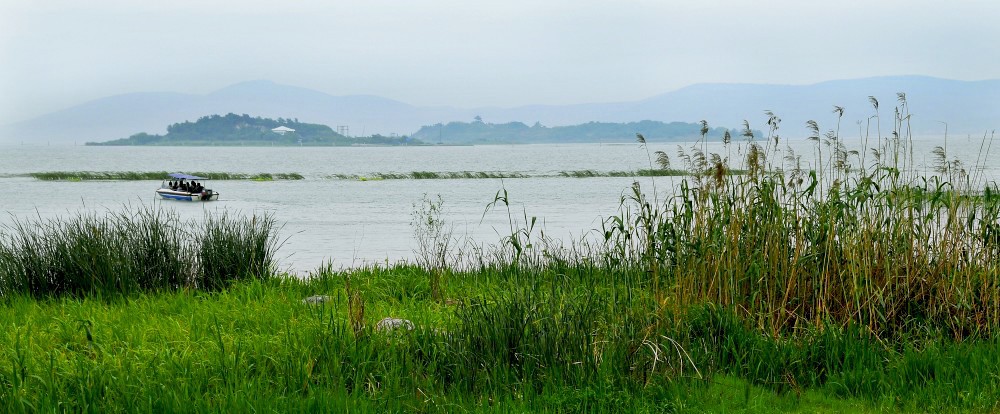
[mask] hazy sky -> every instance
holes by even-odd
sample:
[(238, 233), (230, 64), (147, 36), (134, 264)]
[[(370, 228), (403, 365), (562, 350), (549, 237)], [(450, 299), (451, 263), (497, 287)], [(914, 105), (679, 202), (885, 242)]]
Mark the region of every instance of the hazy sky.
[(108, 95), (146, 91), (206, 93), (240, 81), (263, 79), (320, 90), (335, 95), (360, 94), (378, 95), (421, 106), (444, 105), (463, 107), (622, 101), (640, 99), (698, 82), (811, 83), (825, 80), (885, 75), (916, 74), (967, 80), (1000, 78), (1000, 1), (829, 0), (551, 1), (405, 1), (371, 0), (342, 1), (194, 0), (141, 1), (125, 0), (0, 0), (0, 124), (11, 123)]

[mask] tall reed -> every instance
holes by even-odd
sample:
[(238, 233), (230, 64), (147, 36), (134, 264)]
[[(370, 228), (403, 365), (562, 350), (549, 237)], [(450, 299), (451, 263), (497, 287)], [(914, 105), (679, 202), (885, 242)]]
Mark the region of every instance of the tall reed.
[[(688, 156), (691, 179), (681, 183), (678, 193), (659, 206), (652, 206), (636, 188), (632, 197), (623, 198), (623, 213), (609, 221), (605, 235), (608, 246), (629, 246), (606, 250), (620, 264), (638, 257), (655, 257), (669, 281), (676, 309), (705, 302), (726, 306), (774, 335), (827, 324), (860, 326), (878, 337), (899, 335), (909, 331), (939, 330), (957, 338), (995, 334), (1000, 325), (1000, 245), (996, 242), (1000, 205), (996, 184), (975, 183), (960, 162), (948, 159), (944, 148), (935, 149), (936, 175), (925, 178), (916, 173), (904, 96), (900, 96), (893, 132), (871, 151), (875, 162), (863, 166), (860, 152), (847, 150), (838, 128), (820, 136), (816, 122), (809, 122), (817, 148), (817, 170), (802, 170), (800, 159), (788, 150), (783, 157), (777, 130), (780, 119), (770, 113), (768, 141), (748, 141), (744, 162), (745, 176), (715, 174), (704, 180), (706, 170), (729, 170), (724, 158), (695, 147)], [(844, 111), (837, 106), (838, 123)], [(655, 287), (658, 277), (649, 282)]]
[(207, 215), (203, 225), (197, 221), (186, 222), (170, 211), (148, 207), (108, 211), (105, 215), (83, 212), (67, 218), (40, 219), (18, 221), (0, 231), (0, 296), (27, 295), (38, 297), (49, 296), (115, 296), (132, 293), (187, 288), (218, 289), (235, 280), (270, 277), (274, 270), (274, 254), (277, 247), (274, 220), (271, 216), (249, 218)]
[(272, 277), (276, 269), (274, 255), (279, 245), (276, 234), (276, 220), (270, 215), (231, 218), (226, 212), (219, 216), (207, 216), (201, 233), (197, 238), (197, 256), (198, 270), (196, 283), (199, 288), (214, 290), (226, 287), (230, 283), (241, 280), (254, 279), (260, 280)]

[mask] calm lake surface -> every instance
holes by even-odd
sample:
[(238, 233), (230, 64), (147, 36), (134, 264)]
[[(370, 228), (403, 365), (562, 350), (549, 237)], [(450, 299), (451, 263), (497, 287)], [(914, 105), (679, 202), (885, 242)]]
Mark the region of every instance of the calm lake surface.
[[(507, 190), (515, 219), (535, 216), (547, 235), (571, 241), (600, 228), (603, 219), (617, 213), (620, 199), (636, 178), (558, 178), (560, 170), (631, 171), (650, 167), (647, 150), (636, 144), (561, 144), (557, 145), (391, 147), (158, 147), (0, 146), (0, 227), (28, 219), (64, 217), (83, 211), (104, 212), (130, 206), (148, 206), (172, 210), (185, 220), (199, 220), (208, 212), (250, 215), (272, 213), (281, 226), (282, 246), (278, 254), (283, 269), (303, 274), (330, 260), (335, 267), (413, 259), (415, 246), (411, 216), (425, 194), (444, 199), (444, 219), (453, 225), (455, 234), (493, 245), (510, 231), (507, 209), (485, 210), (499, 191)], [(207, 186), (221, 193), (219, 202), (191, 203), (157, 200), (153, 194), (160, 181), (39, 181), (22, 174), (47, 171), (150, 171), (262, 173), (300, 173), (306, 179), (293, 181), (210, 181)], [(532, 177), (503, 179), (358, 180), (332, 178), (337, 174), (408, 173), (414, 171), (448, 172), (469, 171), (521, 173)], [(949, 159), (957, 158), (992, 182), (1000, 175), (1000, 158), (995, 153), (983, 154), (980, 138), (948, 139)], [(914, 141), (914, 155), (921, 169), (931, 172), (932, 149), (945, 141), (927, 138)], [(662, 150), (669, 154), (676, 168), (683, 168), (677, 156), (678, 145), (688, 148), (692, 143), (651, 143), (648, 152)], [(805, 162), (814, 159), (812, 143), (802, 140), (791, 145)], [(681, 179), (664, 177), (655, 179), (657, 189), (666, 193)], [(652, 188), (653, 179), (643, 176), (637, 179), (647, 191)], [(720, 143), (709, 143), (709, 151), (725, 154)], [(743, 151), (736, 142), (730, 147), (734, 159)]]

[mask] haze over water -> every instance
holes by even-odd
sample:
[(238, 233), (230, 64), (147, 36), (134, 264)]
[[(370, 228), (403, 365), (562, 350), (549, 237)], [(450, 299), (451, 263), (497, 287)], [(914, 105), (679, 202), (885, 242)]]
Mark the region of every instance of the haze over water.
[[(282, 268), (303, 274), (330, 260), (336, 267), (414, 259), (412, 214), (424, 195), (443, 197), (446, 221), (454, 226), (455, 236), (468, 237), (481, 244), (494, 244), (509, 233), (508, 211), (501, 206), (487, 213), (486, 206), (505, 188), (511, 200), (511, 215), (521, 223), (525, 215), (538, 218), (537, 230), (568, 243), (601, 228), (601, 220), (617, 213), (621, 196), (637, 180), (648, 193), (654, 180), (648, 177), (559, 178), (559, 171), (632, 171), (650, 167), (647, 151), (638, 144), (568, 144), (560, 145), (389, 147), (144, 147), (7, 146), (0, 149), (0, 217), (0, 225), (7, 226), (18, 220), (73, 216), (80, 210), (100, 212), (131, 206), (149, 206), (174, 210), (184, 221), (203, 219), (205, 212), (237, 214), (273, 214), (280, 226), (283, 243), (278, 255)], [(208, 203), (163, 202), (153, 197), (160, 181), (40, 181), (22, 174), (47, 171), (151, 171), (261, 173), (301, 173), (306, 179), (293, 181), (210, 181), (208, 186), (222, 193), (221, 201)], [(999, 151), (981, 152), (982, 138), (949, 138), (948, 159), (960, 158), (971, 171), (978, 160), (984, 181), (995, 181), (1000, 175)], [(491, 179), (361, 180), (334, 178), (338, 174), (369, 176), (375, 173), (408, 173), (414, 171), (446, 172), (475, 171), (518, 173), (532, 176), (528, 178)], [(921, 173), (932, 174), (931, 150), (944, 141), (930, 138), (914, 140), (914, 155)], [(670, 155), (675, 168), (684, 168), (676, 155), (678, 144), (688, 149), (693, 143), (650, 143), (648, 153), (661, 150)], [(806, 165), (813, 157), (814, 146), (806, 140), (788, 141)], [(682, 177), (655, 178), (656, 188), (663, 194), (680, 182)], [(725, 154), (721, 143), (709, 143), (709, 151)], [(746, 143), (732, 143), (733, 158), (737, 157)]]

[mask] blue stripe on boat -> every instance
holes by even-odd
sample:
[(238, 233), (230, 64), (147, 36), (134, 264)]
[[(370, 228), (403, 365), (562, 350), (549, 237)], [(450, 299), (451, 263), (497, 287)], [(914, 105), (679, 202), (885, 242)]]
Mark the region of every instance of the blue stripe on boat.
[(187, 201), (192, 201), (191, 197), (189, 196), (183, 196), (167, 194), (161, 193), (157, 193), (160, 194), (162, 198), (178, 200)]

